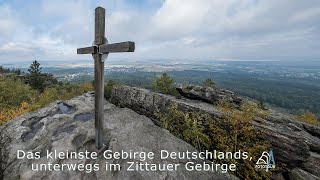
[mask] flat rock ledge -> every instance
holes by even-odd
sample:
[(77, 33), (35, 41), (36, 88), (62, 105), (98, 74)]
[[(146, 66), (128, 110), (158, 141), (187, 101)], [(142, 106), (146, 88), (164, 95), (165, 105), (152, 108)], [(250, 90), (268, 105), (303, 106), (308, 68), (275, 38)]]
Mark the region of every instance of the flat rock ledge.
[[(257, 118), (253, 123), (254, 127), (259, 131), (263, 132), (266, 140), (270, 142), (274, 151), (276, 162), (284, 163), (287, 167), (287, 172), (283, 175), (291, 179), (300, 179), (294, 177), (305, 177), (306, 180), (313, 179), (320, 179), (320, 126), (299, 122), (283, 114), (270, 110), (269, 114), (265, 119)], [(178, 99), (172, 96), (154, 92), (145, 89), (120, 85), (113, 86), (112, 95), (110, 101), (116, 105), (122, 107), (126, 107), (134, 110), (139, 113), (147, 116), (153, 119), (156, 124), (160, 125), (156, 118), (155, 113), (160, 112), (165, 112), (168, 107), (173, 103), (177, 104), (179, 110), (186, 112), (198, 112), (209, 115), (218, 121), (222, 119), (221, 113), (217, 107), (211, 104), (196, 100), (184, 98)]]
[[(45, 156), (47, 150), (60, 152), (73, 151), (96, 151), (94, 147), (94, 98), (92, 94), (88, 93), (64, 102), (57, 101), (35, 112), (29, 113), (12, 120), (0, 128), (0, 179), (10, 180), (23, 179), (52, 179), (56, 180), (63, 179), (118, 179), (122, 180), (129, 179), (207, 179), (238, 179), (227, 173), (208, 171), (188, 171), (184, 168), (184, 164), (189, 160), (179, 160), (171, 159), (161, 160), (158, 154), (161, 150), (165, 150), (175, 152), (198, 151), (187, 143), (170, 134), (168, 131), (157, 126), (146, 116), (138, 114), (132, 110), (127, 108), (119, 108), (106, 101), (104, 106), (105, 116), (105, 121), (104, 125), (106, 138), (105, 140), (106, 148), (114, 152), (124, 150), (124, 151), (151, 152), (155, 152), (155, 158), (151, 160), (145, 160), (149, 163), (161, 164), (176, 163), (182, 164), (177, 171), (126, 171), (127, 161), (138, 161), (138, 159), (113, 159), (107, 160), (100, 155), (97, 159), (82, 160), (74, 159), (50, 159), (50, 163), (79, 164), (97, 164), (101, 165), (99, 171), (94, 171), (90, 173), (83, 171), (31, 171), (31, 164), (49, 163)], [(41, 159), (17, 159), (17, 150), (41, 152)], [(121, 170), (115, 171), (108, 171), (104, 170), (105, 162), (112, 163), (117, 163), (121, 165)]]
[(231, 91), (224, 89), (215, 89), (211, 87), (188, 84), (177, 84), (176, 86), (176, 90), (183, 96), (189, 99), (199, 100), (205, 102), (212, 104), (216, 104), (220, 101), (228, 102), (238, 107), (241, 105), (242, 101), (241, 97), (235, 95), (235, 93)]

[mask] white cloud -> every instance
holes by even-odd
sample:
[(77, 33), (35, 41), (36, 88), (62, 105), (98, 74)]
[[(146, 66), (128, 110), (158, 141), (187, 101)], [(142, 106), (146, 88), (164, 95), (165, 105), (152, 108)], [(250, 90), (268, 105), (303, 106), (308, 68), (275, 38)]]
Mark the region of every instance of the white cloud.
[(317, 18), (318, 21), (320, 17), (320, 7), (313, 7), (308, 9), (307, 9), (297, 13), (298, 14), (294, 14), (291, 18), (291, 21), (296, 22), (309, 20), (315, 18)]
[(151, 20), (149, 27), (150, 31), (149, 31), (151, 38), (155, 38), (161, 40), (171, 39), (175, 39), (189, 34), (201, 28), (202, 23), (205, 19), (205, 15), (208, 13), (210, 5), (210, 0), (197, 1), (189, 0), (171, 0), (169, 1), (165, 1), (161, 8), (155, 13)]
[[(320, 32), (320, 2), (316, 0), (303, 1), (297, 0), (230, 0), (226, 1), (216, 0), (170, 0), (162, 1), (148, 0), (147, 5), (158, 5), (146, 10), (147, 4), (139, 4), (132, 5), (133, 1), (120, 0), (102, 1), (95, 2), (87, 0), (59, 0), (53, 1), (43, 0), (39, 3), (31, 4), (24, 4), (29, 11), (13, 10), (9, 4), (0, 6), (0, 63), (8, 58), (16, 59), (35, 57), (45, 59), (55, 59), (59, 60), (92, 58), (89, 56), (79, 56), (75, 54), (77, 47), (88, 46), (93, 42), (94, 14), (94, 8), (99, 5), (107, 9), (106, 33), (110, 43), (129, 40), (136, 42), (136, 52), (129, 55), (125, 53), (120, 53), (109, 57), (150, 58), (210, 58), (214, 57), (229, 58), (244, 58), (265, 59), (270, 57), (283, 58), (284, 52), (288, 56), (310, 57), (319, 58), (320, 54), (319, 48)], [(11, 53), (15, 47), (20, 49), (14, 53)], [(25, 14), (33, 11), (39, 14)]]
[(18, 23), (15, 21), (17, 21), (14, 16), (14, 15), (11, 10), (8, 6), (0, 6), (0, 42), (5, 40), (5, 37), (11, 37), (14, 33), (15, 28), (16, 28)]

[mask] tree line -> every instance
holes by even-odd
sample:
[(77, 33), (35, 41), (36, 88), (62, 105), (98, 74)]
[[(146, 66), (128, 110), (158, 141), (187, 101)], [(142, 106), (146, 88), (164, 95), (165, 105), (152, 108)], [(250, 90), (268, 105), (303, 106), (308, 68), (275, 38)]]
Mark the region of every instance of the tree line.
[(27, 73), (21, 71), (16, 69), (8, 69), (1, 66), (0, 70), (1, 74), (0, 79), (0, 125), (4, 123), (9, 120), (19, 116), (27, 112), (33, 111), (46, 105), (56, 100), (66, 100), (82, 94), (89, 91), (93, 91), (93, 85), (91, 82), (75, 83), (68, 83), (58, 82), (56, 78), (52, 74), (44, 73), (42, 72), (42, 68), (39, 62), (35, 60), (30, 66)]
[(19, 69), (14, 69), (16, 68), (10, 69), (11, 68), (6, 68), (1, 65), (0, 68), (0, 74), (9, 73), (20, 74), (21, 72), (21, 70)]

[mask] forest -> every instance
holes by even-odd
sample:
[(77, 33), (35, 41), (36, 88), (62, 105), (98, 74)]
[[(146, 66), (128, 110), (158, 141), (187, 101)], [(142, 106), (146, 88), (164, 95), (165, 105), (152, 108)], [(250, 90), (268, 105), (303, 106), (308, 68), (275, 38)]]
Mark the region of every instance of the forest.
[[(319, 119), (320, 111), (320, 90), (310, 82), (289, 80), (273, 79), (268, 80), (250, 76), (242, 75), (243, 76), (236, 75), (231, 72), (226, 72), (223, 74), (213, 74), (213, 72), (188, 70), (186, 71), (152, 72), (106, 72), (105, 95), (107, 100), (110, 96), (113, 85), (118, 83), (150, 89), (175, 96), (179, 96), (174, 87), (174, 83), (188, 83), (201, 85), (209, 79), (216, 87), (229, 89), (242, 96), (278, 110), (295, 115), (299, 119), (306, 120), (311, 122), (315, 119)], [(74, 82), (63, 82), (56, 79), (53, 74), (42, 72), (42, 68), (39, 62), (34, 61), (30, 66), (27, 72), (23, 72), (19, 69), (10, 69), (0, 66), (0, 124), (27, 112), (36, 110), (56, 100), (66, 100), (84, 93), (93, 90), (93, 84), (92, 77), (86, 75), (84, 79)]]
[[(211, 79), (217, 83), (220, 88), (228, 89), (243, 97), (260, 101), (271, 108), (276, 109), (282, 112), (290, 114), (300, 115), (307, 112), (311, 112), (316, 114), (319, 119), (320, 115), (320, 88), (318, 82), (315, 80), (311, 80), (271, 78), (263, 78), (256, 76), (250, 76), (246, 74), (237, 72), (238, 73), (232, 72), (217, 73), (206, 71), (187, 70), (185, 71), (171, 71), (165, 72), (173, 78), (175, 82), (182, 83), (201, 84), (206, 79)], [(130, 86), (136, 86), (151, 89), (151, 86), (153, 79), (160, 77), (162, 73), (146, 72), (134, 72), (132, 73), (116, 72), (106, 73), (106, 79), (112, 79), (114, 80)]]

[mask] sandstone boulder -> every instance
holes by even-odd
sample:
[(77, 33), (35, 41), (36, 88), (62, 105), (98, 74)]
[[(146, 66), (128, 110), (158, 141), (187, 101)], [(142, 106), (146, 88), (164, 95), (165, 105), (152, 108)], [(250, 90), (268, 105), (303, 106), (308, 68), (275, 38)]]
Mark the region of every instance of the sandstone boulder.
[(231, 103), (237, 106), (240, 106), (242, 99), (238, 96), (237, 96), (231, 91), (223, 89), (215, 89), (211, 87), (195, 85), (187, 84), (177, 84), (176, 89), (181, 95), (189, 99), (199, 100), (205, 102), (213, 104), (219, 103), (219, 101), (223, 101)]
[[(45, 153), (45, 150), (62, 152), (81, 151), (87, 150), (91, 152), (95, 151), (94, 140), (94, 98), (92, 94), (85, 94), (68, 101), (62, 102), (55, 102), (35, 112), (28, 113), (9, 122), (0, 128), (0, 179), (10, 180), (23, 179), (49, 179), (60, 180), (69, 179), (118, 179), (122, 180), (129, 179), (215, 179), (237, 179), (233, 176), (219, 171), (187, 171), (183, 166), (188, 160), (167, 159), (165, 160), (159, 158), (158, 153), (161, 149), (169, 151), (181, 152), (186, 151), (197, 151), (191, 145), (175, 137), (165, 130), (155, 125), (150, 119), (127, 108), (118, 108), (112, 104), (105, 102), (104, 110), (105, 112), (105, 143), (108, 149), (114, 151), (125, 151), (148, 152), (150, 151), (156, 154), (155, 158), (151, 160), (147, 160), (148, 163), (162, 164), (177, 163), (181, 164), (177, 171), (126, 171), (128, 161), (140, 161), (137, 159), (114, 159), (106, 160), (100, 156), (96, 159), (81, 160), (75, 159), (48, 159), (44, 156), (39, 159), (17, 159), (17, 151), (19, 150)], [(88, 164), (99, 164), (102, 168), (98, 171), (88, 173), (84, 171), (31, 171), (31, 164), (49, 163), (47, 162), (58, 164), (77, 164), (81, 163)], [(106, 171), (104, 167), (106, 163), (119, 163), (123, 169), (115, 171)], [(198, 163), (203, 161), (194, 160)]]
[(304, 179), (311, 180), (319, 180), (320, 178), (317, 177), (303, 170), (298, 168), (295, 168), (288, 174), (290, 179), (295, 180), (306, 180)]

